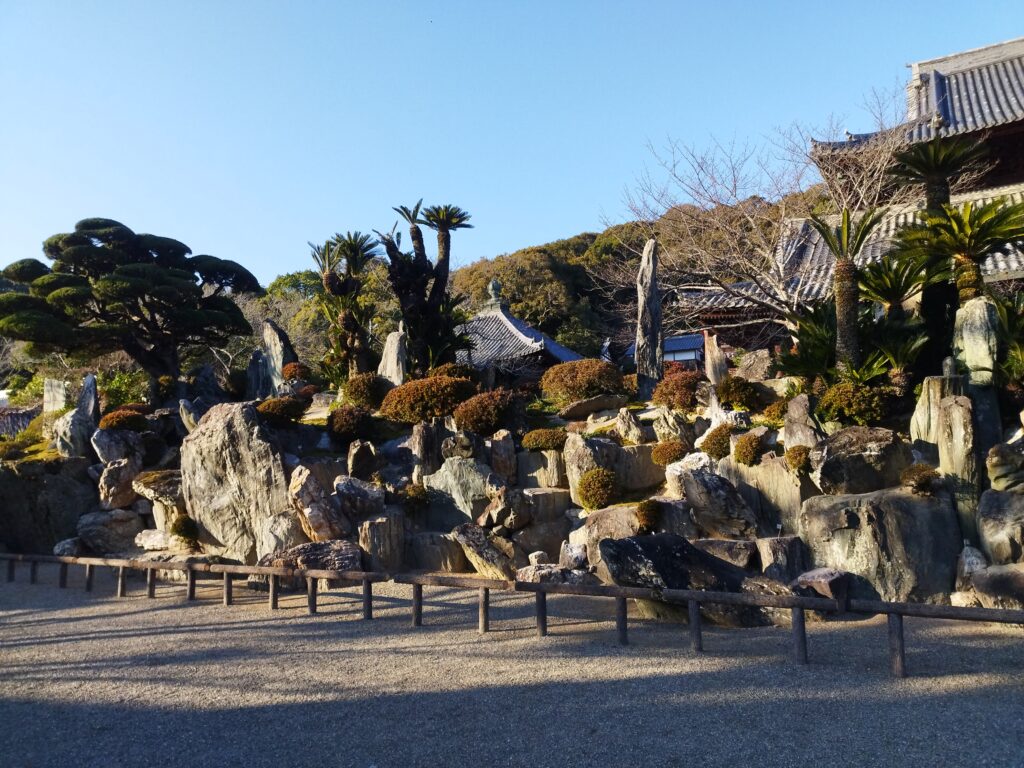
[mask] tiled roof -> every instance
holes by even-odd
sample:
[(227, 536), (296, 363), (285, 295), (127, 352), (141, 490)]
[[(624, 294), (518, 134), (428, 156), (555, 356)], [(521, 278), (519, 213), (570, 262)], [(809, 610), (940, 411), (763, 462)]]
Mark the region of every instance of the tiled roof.
[[(703, 349), (704, 343), (704, 336), (700, 333), (693, 333), (666, 337), (663, 342), (663, 352), (670, 352), (694, 351)], [(629, 346), (625, 352), (625, 357), (632, 357), (634, 353), (635, 343)]]
[(473, 342), (473, 349), (458, 353), (458, 360), (481, 368), (510, 362), (544, 352), (559, 363), (582, 359), (581, 355), (559, 344), (546, 335), (511, 315), (503, 304), (492, 302), (466, 324), (458, 327), (458, 332), (467, 334)]
[[(834, 258), (815, 229), (806, 221), (801, 221), (795, 238), (784, 246), (789, 253), (786, 266), (790, 279), (791, 290), (798, 290), (799, 297), (808, 303), (826, 298), (831, 293)], [(921, 206), (910, 206), (888, 213), (872, 233), (858, 259), (859, 266), (878, 260), (888, 249), (889, 243), (897, 229), (910, 222)], [(680, 301), (692, 312), (710, 312), (754, 308), (755, 303), (720, 289), (705, 291), (691, 291), (680, 295)], [(983, 276), (990, 281), (994, 281), (1024, 277), (1024, 252), (1012, 248), (1006, 255), (993, 255), (982, 266)], [(957, 206), (969, 200), (982, 203), (998, 198), (1014, 203), (1024, 202), (1024, 184), (952, 196), (951, 203)], [(737, 283), (730, 287), (736, 292), (754, 294), (757, 287), (747, 283)]]

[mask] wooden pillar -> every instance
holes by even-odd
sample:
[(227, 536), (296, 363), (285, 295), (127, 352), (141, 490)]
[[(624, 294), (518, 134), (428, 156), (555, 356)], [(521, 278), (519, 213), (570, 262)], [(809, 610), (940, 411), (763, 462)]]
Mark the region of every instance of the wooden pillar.
[(422, 626), (422, 612), (423, 586), (420, 584), (413, 584), (412, 607), (412, 627), (418, 627)]
[(223, 575), (223, 585), (222, 600), (224, 606), (230, 606), (232, 603), (232, 579), (231, 574), (225, 572)]
[(306, 578), (307, 592), (307, 605), (309, 614), (317, 614), (317, 608), (318, 578), (308, 577)]
[(478, 630), (481, 634), (489, 632), (489, 588), (483, 587), (479, 589), (478, 620)]
[(805, 610), (801, 607), (793, 607), (791, 611), (792, 620), (793, 652), (795, 663), (805, 665), (808, 663), (808, 657), (806, 631), (805, 624)]
[(67, 588), (68, 564), (63, 562), (59, 565), (59, 577), (58, 584), (59, 588)]
[(84, 565), (85, 571), (85, 581), (84, 588), (86, 592), (92, 591), (94, 576), (94, 568), (91, 564)]
[(126, 582), (127, 570), (125, 566), (118, 566), (117, 579), (116, 596), (123, 599), (126, 595)]
[(905, 650), (903, 626), (903, 615), (896, 613), (891, 613), (887, 615), (890, 668), (892, 676), (899, 678), (906, 678)]
[(373, 617), (373, 606), (372, 583), (369, 579), (362, 579), (362, 596), (363, 620), (371, 620)]
[(688, 604), (689, 629), (691, 640), (691, 646), (693, 651), (698, 652), (703, 652), (702, 631), (702, 621), (700, 611), (700, 603), (696, 600), (687, 600)]
[(156, 569), (151, 568), (147, 570), (147, 598), (155, 598), (156, 588)]
[(546, 593), (542, 591), (536, 592), (536, 610), (537, 632), (538, 636), (542, 637), (546, 636), (548, 631), (547, 626), (547, 616)]
[(628, 645), (628, 609), (626, 597), (616, 597), (616, 626), (619, 645)]
[(278, 607), (279, 576), (275, 575), (271, 575), (269, 578), (269, 592), (268, 596), (269, 608), (275, 611)]
[(186, 572), (186, 601), (194, 601), (196, 594), (196, 572), (190, 568)]
[(6, 578), (7, 582), (13, 582), (15, 578), (16, 561), (12, 559), (7, 561), (7, 571)]
[(29, 584), (36, 584), (38, 580), (38, 569), (39, 563), (36, 561), (32, 561), (30, 564), (30, 571)]

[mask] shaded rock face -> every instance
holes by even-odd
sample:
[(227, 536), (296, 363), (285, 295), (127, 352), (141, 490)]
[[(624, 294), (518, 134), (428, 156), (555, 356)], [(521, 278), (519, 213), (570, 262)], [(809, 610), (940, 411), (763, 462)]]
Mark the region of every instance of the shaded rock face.
[(826, 435), (814, 415), (808, 395), (800, 394), (789, 401), (784, 422), (785, 445), (788, 448), (800, 445), (812, 448), (818, 444)]
[(585, 549), (588, 563), (601, 575), (602, 580), (608, 581), (610, 578), (606, 572), (602, 574), (603, 564), (601, 554), (600, 543), (606, 539), (619, 539), (634, 536), (639, 532), (640, 526), (635, 506), (621, 505), (590, 513), (585, 519), (583, 527), (570, 535), (570, 544), (576, 546), (582, 545)]
[(703, 539), (696, 539), (689, 542), (696, 548), (719, 559), (726, 561), (746, 571), (754, 569), (760, 570), (757, 542), (750, 540)]
[(680, 474), (685, 497), (691, 508), (691, 515), (699, 530), (710, 538), (755, 538), (758, 533), (758, 522), (753, 512), (733, 485), (725, 478), (715, 473), (699, 469), (694, 470), (684, 469)]
[(626, 405), (628, 398), (623, 395), (600, 395), (571, 403), (560, 410), (557, 416), (568, 421), (584, 419), (588, 416), (599, 411), (616, 410)]
[(134, 548), (136, 536), (144, 529), (141, 517), (135, 511), (124, 509), (114, 509), (87, 513), (78, 520), (77, 528), (78, 538), (89, 550), (99, 555), (122, 553)]
[(273, 396), (274, 392), (274, 385), (268, 369), (267, 359), (263, 352), (257, 349), (253, 351), (247, 367), (246, 400), (261, 400)]
[(506, 483), (514, 485), (518, 482), (517, 458), (514, 439), (510, 431), (505, 428), (495, 433), (489, 442), (489, 463), (494, 473)]
[(546, 521), (535, 521), (522, 529), (511, 534), (511, 538), (515, 545), (521, 550), (528, 553), (543, 552), (548, 560), (557, 558), (561, 549), (562, 544), (566, 541), (571, 527), (568, 518), (562, 517)]
[(998, 335), (1000, 323), (995, 302), (989, 297), (978, 297), (965, 302), (956, 312), (954, 327), (953, 350), (957, 363), (968, 371), (969, 384), (976, 386), (992, 386), (994, 373), (998, 368)]
[(658, 249), (656, 240), (652, 238), (646, 242), (641, 258), (636, 280), (637, 298), (637, 321), (634, 352), (638, 385), (638, 397), (642, 400), (649, 400), (657, 383), (663, 377), (663, 340), (661, 299), (658, 283)]
[(914, 449), (920, 451), (924, 458), (933, 463), (938, 462), (938, 456), (940, 433), (940, 402), (947, 397), (964, 395), (966, 387), (966, 376), (931, 376), (924, 379), (921, 386), (921, 393), (918, 399), (910, 423), (910, 436)]
[(470, 458), (451, 457), (446, 459), (438, 472), (423, 477), (423, 484), (430, 492), (430, 505), (426, 522), (428, 527), (437, 530), (447, 530), (462, 523), (477, 519), (486, 509), (489, 503), (488, 490), (500, 483), (496, 480), (491, 480), (491, 468)]
[(977, 524), (981, 548), (992, 563), (999, 566), (1024, 561), (1024, 494), (987, 490), (982, 495), (978, 510)]
[(981, 488), (981, 474), (973, 424), (973, 409), (971, 400), (963, 396), (951, 396), (940, 401), (939, 409), (938, 452), (939, 461), (938, 471), (944, 476), (947, 485), (952, 492), (963, 538), (977, 542), (977, 510)]
[(1009, 444), (997, 444), (989, 450), (986, 459), (986, 470), (988, 475), (990, 488), (997, 491), (1024, 491), (1024, 440)]
[(347, 460), (348, 473), (352, 476), (365, 481), (369, 479), (378, 468), (378, 460), (375, 447), (372, 442), (356, 439), (349, 445)]
[(334, 483), (335, 495), (342, 511), (350, 520), (359, 521), (384, 514), (385, 510), (385, 499), (386, 495), (384, 489), (371, 483), (365, 482), (353, 477), (341, 476), (336, 479)]
[(142, 435), (136, 432), (125, 430), (97, 429), (92, 435), (90, 441), (96, 455), (102, 463), (109, 463), (123, 459), (141, 457), (144, 451)]
[(430, 423), (422, 422), (414, 426), (408, 444), (412, 459), (413, 468), (412, 473), (412, 481), (417, 484), (421, 484), (424, 476), (432, 474), (439, 470), (442, 462), (441, 445), (448, 433), (440, 419), (435, 419)]
[[(600, 544), (601, 554), (612, 583), (622, 586), (661, 589), (689, 589), (757, 594), (791, 594), (787, 587), (760, 575), (750, 575), (739, 567), (701, 551), (681, 537), (667, 533), (618, 539), (607, 539)], [(756, 607), (719, 605), (707, 603), (701, 605), (701, 615), (712, 623), (724, 626), (760, 626), (785, 622), (787, 612), (778, 612)], [(685, 618), (687, 606), (640, 600), (637, 604), (642, 614), (650, 617), (680, 620)]]
[(747, 351), (743, 356), (734, 375), (752, 382), (767, 380), (772, 372), (773, 364), (770, 350), (765, 349)]
[(954, 585), (956, 564), (961, 545), (960, 531), (951, 499), (946, 493), (930, 497), (915, 495), (903, 488), (894, 488), (863, 494), (814, 497), (805, 502), (800, 516), (800, 535), (807, 546), (814, 565), (848, 571), (865, 579), (882, 599), (892, 601), (929, 601), (950, 594)]
[(493, 542), (485, 529), (473, 523), (466, 523), (456, 527), (451, 533), (454, 540), (460, 544), (467, 559), (477, 573), (486, 578), (509, 580), (515, 579), (515, 567), (513, 559)]
[(87, 473), (91, 462), (85, 458), (0, 462), (0, 542), (10, 551), (23, 553), (50, 554), (57, 543), (75, 536), (79, 516), (96, 508), (98, 501), (96, 486)]
[(766, 454), (756, 466), (746, 466), (729, 457), (724, 458), (718, 462), (717, 471), (734, 485), (762, 525), (774, 530), (777, 524), (781, 524), (783, 532), (794, 533), (798, 530), (800, 511), (804, 500), (820, 494), (820, 490), (803, 474), (797, 475), (791, 471), (783, 457)]
[(893, 430), (856, 426), (843, 429), (828, 437), (810, 451), (811, 477), (824, 494), (853, 494), (864, 493), (900, 485), (901, 472), (914, 461), (911, 446), (899, 438)]
[(398, 386), (404, 383), (408, 369), (407, 334), (402, 329), (392, 332), (387, 336), (377, 371), (378, 375), (390, 381), (393, 385)]
[(421, 532), (413, 535), (410, 539), (410, 547), (415, 566), (421, 569), (446, 573), (461, 573), (470, 571), (471, 567), (460, 544), (456, 541), (452, 535), (438, 532)]
[(803, 542), (798, 536), (780, 536), (776, 537), (760, 538), (756, 542), (760, 559), (762, 571), (766, 576), (786, 584), (790, 583), (806, 570), (806, 561)]
[[(257, 563), (262, 566), (343, 571), (362, 571), (362, 552), (354, 542), (347, 540), (332, 540), (321, 542), (307, 542), (263, 555)], [(301, 589), (305, 588), (304, 579), (281, 579), (281, 585), (286, 588)], [(248, 578), (250, 588), (266, 588), (266, 576)]]
[(140, 473), (142, 465), (141, 460), (136, 457), (132, 457), (111, 462), (105, 466), (99, 478), (98, 487), (101, 508), (109, 510), (128, 507), (136, 500), (137, 495), (133, 487), (133, 482), (136, 476)]
[(62, 457), (73, 458), (79, 457), (90, 458), (94, 455), (91, 444), (91, 438), (97, 427), (97, 422), (93, 420), (83, 411), (76, 408), (55, 420), (52, 427), (52, 431), (55, 448)]
[(1024, 609), (1024, 564), (1012, 564), (1008, 565), (994, 565), (974, 573), (971, 579), (973, 589), (983, 607), (990, 608), (1020, 610)]
[[(181, 447), (181, 467), (182, 491), (188, 513), (201, 528), (200, 541), (207, 547), (219, 549), (221, 554), (250, 565), (272, 551), (271, 544), (285, 536), (282, 549), (300, 543), (304, 538), (291, 512), (287, 480), (280, 452), (272, 436), (261, 425), (252, 404), (229, 404), (214, 405), (204, 416), (194, 431), (185, 438)], [(284, 516), (294, 521), (297, 532), (274, 518)]]
[(376, 571), (395, 572), (402, 568), (404, 558), (405, 536), (405, 517), (400, 511), (390, 510), (384, 514), (362, 522), (359, 527), (359, 545), (364, 554), (364, 561), (369, 569)]
[(599, 580), (595, 576), (585, 569), (571, 569), (552, 564), (532, 564), (516, 571), (516, 581), (535, 583), (552, 583), (577, 585), (588, 584), (598, 584)]

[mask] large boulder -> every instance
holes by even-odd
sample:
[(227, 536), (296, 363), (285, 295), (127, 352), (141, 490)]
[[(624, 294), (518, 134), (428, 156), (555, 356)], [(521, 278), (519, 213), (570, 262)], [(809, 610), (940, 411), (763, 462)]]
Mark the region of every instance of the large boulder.
[(339, 476), (334, 482), (335, 495), (342, 511), (348, 519), (356, 522), (384, 514), (386, 493), (380, 486), (348, 476)]
[(54, 445), (60, 455), (67, 458), (75, 458), (79, 457), (90, 458), (94, 455), (91, 444), (91, 438), (98, 425), (82, 411), (76, 408), (66, 413), (55, 420), (52, 426)]
[(470, 571), (470, 566), (462, 547), (451, 534), (436, 532), (421, 532), (410, 537), (410, 547), (415, 566), (424, 570), (448, 573), (458, 573)]
[(791, 399), (788, 403), (784, 423), (784, 440), (786, 449), (800, 445), (812, 448), (818, 444), (825, 436), (824, 430), (814, 415), (808, 394), (799, 394)]
[[(792, 594), (786, 586), (760, 575), (752, 575), (732, 564), (701, 551), (681, 537), (667, 533), (618, 539), (606, 539), (600, 544), (601, 555), (611, 582), (619, 586), (662, 589), (685, 589), (771, 595)], [(777, 611), (751, 606), (736, 606), (702, 603), (701, 615), (712, 623), (724, 626), (761, 626), (786, 622), (788, 611)], [(638, 609), (644, 617), (685, 620), (687, 612), (686, 606), (655, 601), (637, 600)]]
[(407, 335), (401, 325), (399, 329), (388, 334), (377, 371), (377, 375), (389, 381), (396, 386), (403, 384), (409, 368), (407, 346)]
[(882, 599), (893, 601), (925, 601), (940, 600), (953, 591), (956, 564), (961, 545), (959, 526), (951, 497), (945, 493), (929, 496), (916, 495), (903, 488), (892, 488), (864, 494), (816, 496), (804, 502), (800, 518), (800, 535), (809, 550), (814, 565), (848, 571), (863, 578)]
[(1001, 443), (994, 446), (988, 451), (986, 459), (986, 469), (988, 476), (990, 488), (999, 491), (1005, 491), (1024, 492), (1024, 440), (1008, 444)]
[(554, 519), (543, 521), (535, 520), (523, 528), (511, 534), (512, 541), (524, 552), (530, 553), (540, 551), (545, 553), (549, 559), (557, 559), (563, 543), (567, 541), (571, 526), (569, 521), (564, 515)]
[(288, 495), (305, 535), (312, 541), (326, 541), (348, 537), (353, 530), (351, 521), (343, 511), (338, 495), (330, 492), (331, 485), (325, 486), (310, 468), (301, 464), (293, 470), (288, 489)]
[(774, 366), (770, 350), (764, 349), (746, 351), (738, 365), (734, 375), (752, 382), (768, 379)]
[(518, 485), (523, 488), (568, 488), (568, 480), (561, 451), (555, 450), (545, 450), (541, 451), (522, 451), (517, 454), (517, 471)]
[(144, 451), (142, 434), (129, 430), (111, 429), (97, 429), (92, 435), (90, 442), (100, 462), (108, 463), (128, 458), (142, 457)]
[[(267, 553), (257, 562), (261, 566), (356, 572), (363, 571), (361, 550), (354, 542), (347, 540), (333, 540), (320, 542), (307, 542)], [(298, 589), (306, 588), (302, 579), (281, 579), (280, 585), (285, 588)], [(266, 576), (249, 576), (249, 588), (266, 588)], [(340, 580), (336, 583), (344, 585), (352, 582)]]
[(932, 376), (923, 378), (921, 390), (910, 424), (910, 436), (914, 449), (920, 451), (925, 458), (932, 462), (938, 461), (938, 455), (940, 435), (940, 403), (946, 398), (964, 394), (966, 387), (966, 376)]
[(104, 468), (98, 482), (98, 489), (101, 508), (109, 510), (122, 508), (130, 506), (138, 497), (133, 487), (133, 481), (141, 471), (142, 467), (141, 460), (137, 457), (130, 457), (108, 463)]
[(179, 516), (186, 514), (186, 510), (181, 485), (181, 470), (157, 470), (141, 473), (134, 478), (132, 486), (137, 494), (151, 503), (152, 513), (157, 530), (167, 531), (174, 520)]
[(705, 375), (712, 385), (717, 386), (728, 374), (728, 360), (718, 344), (718, 336), (705, 332), (704, 337), (704, 351)]
[(700, 469), (684, 469), (680, 474), (685, 497), (691, 508), (691, 515), (698, 528), (709, 538), (756, 538), (759, 532), (759, 523), (753, 511), (730, 481), (716, 473)]
[(1001, 609), (1024, 610), (1024, 564), (1017, 563), (1008, 565), (993, 565), (972, 574), (971, 583), (974, 591), (983, 607)]
[(675, 412), (665, 407), (661, 407), (655, 410), (651, 426), (655, 434), (656, 439), (660, 442), (674, 440), (682, 442), (688, 451), (692, 449), (696, 436), (696, 427), (683, 414)]
[(578, 585), (593, 584), (598, 584), (599, 580), (586, 569), (572, 569), (553, 564), (533, 564), (516, 570), (516, 580), (520, 582), (535, 583), (548, 583)]
[[(213, 405), (181, 445), (182, 490), (188, 514), (200, 526), (200, 541), (225, 556), (250, 564), (274, 550), (265, 548), (282, 535), (293, 536), (294, 532), (272, 517), (285, 516), (294, 520), (282, 456), (274, 437), (262, 426), (252, 403)], [(297, 522), (298, 534), (293, 541), (284, 541), (285, 549), (304, 540)]]
[(856, 426), (842, 429), (820, 442), (810, 451), (811, 477), (824, 494), (859, 494), (899, 485), (901, 472), (914, 461), (911, 446), (890, 429)]
[(141, 517), (134, 510), (124, 509), (92, 511), (78, 519), (77, 534), (82, 543), (91, 551), (100, 555), (122, 553), (132, 550), (135, 546), (135, 538), (144, 528)]
[(953, 495), (963, 538), (977, 542), (977, 510), (981, 488), (981, 473), (978, 449), (975, 438), (972, 401), (966, 396), (952, 396), (943, 399), (940, 403), (938, 442), (939, 469)]
[(616, 433), (623, 441), (636, 445), (654, 441), (656, 437), (656, 433), (651, 425), (641, 423), (636, 414), (627, 408), (621, 408), (616, 416), (614, 429)]
[(699, 550), (739, 567), (746, 571), (755, 570), (760, 570), (760, 566), (757, 543), (753, 540), (707, 539), (694, 539), (689, 542)]
[[(606, 539), (620, 539), (636, 535), (641, 529), (635, 505), (619, 505), (590, 513), (585, 519), (583, 527), (570, 535), (570, 544), (584, 544), (589, 564), (600, 573), (602, 572), (602, 562), (600, 544)], [(607, 581), (607, 573), (601, 577)]]
[(285, 381), (283, 373), (284, 366), (290, 363), (298, 361), (298, 357), (286, 332), (273, 321), (268, 319), (263, 321), (262, 330), (263, 344), (266, 368), (271, 382), (274, 394), (280, 392)]
[(0, 462), (0, 543), (10, 551), (27, 553), (50, 554), (57, 543), (75, 536), (78, 518), (83, 514), (96, 508), (98, 501), (96, 486), (87, 473), (91, 462), (84, 458), (54, 458)]
[(464, 522), (475, 520), (485, 511), (489, 503), (489, 494), (491, 489), (501, 485), (500, 481), (492, 475), (490, 467), (471, 458), (452, 457), (445, 459), (439, 471), (423, 477), (423, 484), (430, 492), (430, 503), (426, 523), (429, 528), (437, 530), (449, 529)]
[(403, 565), (405, 542), (405, 516), (398, 510), (389, 510), (385, 514), (363, 521), (359, 526), (359, 545), (364, 554), (364, 561), (370, 570), (390, 572), (399, 571)]
[(488, 451), (489, 463), (494, 473), (505, 483), (515, 485), (518, 481), (517, 459), (514, 439), (510, 431), (506, 429), (501, 429), (492, 436), (488, 443)]
[(467, 559), (477, 573), (486, 578), (506, 580), (514, 580), (516, 570), (514, 560), (498, 545), (493, 541), (485, 529), (473, 523), (465, 523), (453, 529), (451, 535), (461, 546)]
[(665, 481), (665, 469), (653, 462), (652, 453), (655, 445), (649, 444), (622, 447), (607, 438), (587, 438), (575, 433), (570, 433), (567, 438), (563, 453), (571, 497), (575, 504), (582, 504), (578, 491), (579, 480), (585, 472), (599, 467), (614, 471), (619, 488), (626, 493), (647, 490), (660, 486)]
[(977, 526), (981, 548), (994, 565), (1010, 564), (1024, 561), (1024, 494), (998, 491), (989, 489), (982, 494), (977, 513)]
[(784, 457), (765, 454), (757, 465), (749, 466), (741, 463), (730, 457), (723, 458), (717, 465), (718, 473), (733, 483), (758, 520), (771, 529), (776, 530), (775, 526), (780, 525), (785, 533), (794, 533), (798, 530), (800, 512), (803, 502), (807, 499), (820, 494), (820, 491), (804, 473), (794, 473), (789, 467)]
[(557, 416), (567, 421), (572, 421), (584, 419), (590, 415), (601, 411), (616, 410), (626, 405), (628, 398), (624, 395), (616, 395), (606, 394), (593, 397), (571, 403), (560, 410)]

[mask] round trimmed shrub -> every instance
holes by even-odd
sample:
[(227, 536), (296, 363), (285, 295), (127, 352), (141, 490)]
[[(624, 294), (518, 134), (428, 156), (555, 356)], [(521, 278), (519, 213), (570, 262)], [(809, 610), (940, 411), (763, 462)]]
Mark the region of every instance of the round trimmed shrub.
[(784, 423), (789, 401), (787, 397), (773, 402), (768, 405), (763, 409), (762, 414), (763, 418), (777, 426), (782, 426)]
[(458, 406), (476, 394), (476, 387), (471, 380), (442, 376), (411, 381), (390, 390), (385, 397), (380, 408), (381, 415), (390, 420), (411, 424), (415, 424), (436, 417), (442, 417), (452, 414)]
[(909, 488), (915, 495), (931, 495), (934, 491), (935, 485), (941, 478), (938, 472), (929, 465), (918, 463), (909, 466), (903, 470), (900, 476), (901, 483)]
[(393, 387), (392, 382), (372, 372), (353, 375), (343, 386), (343, 400), (349, 404), (371, 410), (376, 410), (380, 408), (386, 396)]
[(729, 456), (731, 452), (731, 439), (732, 427), (728, 424), (721, 424), (707, 432), (701, 444), (701, 450), (712, 458), (718, 460)]
[(129, 411), (143, 415), (148, 415), (153, 412), (153, 408), (145, 403), (137, 402), (135, 403), (128, 403), (118, 406), (112, 410), (119, 411)]
[(602, 509), (610, 505), (615, 499), (618, 494), (618, 486), (615, 473), (610, 470), (602, 468), (597, 468), (586, 471), (581, 475), (577, 489), (580, 500), (585, 509), (590, 510)]
[(655, 445), (650, 456), (655, 465), (666, 466), (682, 459), (689, 453), (689, 448), (685, 443), (679, 440), (666, 440)]
[(757, 396), (756, 389), (752, 383), (740, 377), (730, 375), (725, 377), (716, 387), (716, 392), (720, 404), (738, 410), (754, 410), (757, 405)]
[(877, 423), (887, 416), (889, 396), (884, 388), (851, 382), (841, 382), (827, 388), (820, 398), (817, 409), (818, 416), (825, 421), (836, 421), (864, 426)]
[(667, 361), (663, 363), (663, 378), (667, 378), (689, 372), (696, 373), (694, 369), (688, 367), (680, 361)]
[(282, 375), (286, 381), (308, 380), (312, 373), (310, 367), (300, 362), (292, 362), (282, 366)]
[(124, 430), (136, 432), (148, 432), (149, 426), (144, 414), (131, 410), (118, 408), (108, 413), (101, 418), (99, 424), (99, 428), (113, 430)]
[(749, 466), (753, 466), (759, 463), (763, 449), (761, 436), (757, 432), (751, 431), (739, 437), (733, 450), (733, 455), (737, 462)]
[(690, 411), (697, 405), (696, 398), (697, 387), (704, 377), (698, 372), (691, 370), (684, 370), (665, 378), (656, 386), (652, 396), (652, 402), (656, 405), (660, 405), (676, 411)]
[(312, 400), (313, 397), (321, 391), (320, 387), (314, 384), (306, 384), (297, 390), (295, 394), (298, 398), (305, 400)]
[(541, 387), (544, 397), (558, 405), (562, 405), (596, 396), (608, 394), (620, 394), (624, 392), (624, 383), (622, 374), (613, 364), (597, 359), (585, 359), (556, 365), (546, 371), (541, 379)]
[(528, 431), (522, 438), (522, 448), (525, 450), (563, 450), (568, 434), (564, 428), (547, 428)]
[(521, 402), (512, 391), (505, 389), (498, 389), (477, 394), (459, 405), (453, 412), (458, 430), (469, 431), (481, 435), (490, 435), (517, 420), (517, 410)]
[(169, 528), (169, 533), (182, 539), (194, 545), (198, 540), (200, 531), (198, 525), (192, 518), (185, 515), (178, 515), (172, 522)]
[(346, 404), (334, 409), (328, 414), (327, 423), (327, 429), (329, 434), (340, 443), (347, 444), (357, 439), (366, 438), (372, 430), (372, 418), (369, 412), (362, 408)]
[(468, 379), (475, 382), (479, 382), (479, 371), (471, 365), (460, 363), (445, 363), (429, 370), (427, 374), (428, 378), (439, 376)]
[(636, 511), (639, 533), (650, 533), (656, 530), (659, 524), (660, 519), (661, 505), (656, 501), (652, 499), (646, 499), (638, 504)]
[(307, 408), (307, 402), (294, 397), (270, 398), (259, 403), (256, 407), (257, 412), (262, 416), (267, 423), (274, 427), (285, 428), (292, 426), (303, 416)]
[(795, 445), (785, 450), (785, 460), (790, 470), (797, 474), (807, 474), (810, 470), (810, 447), (803, 445)]

